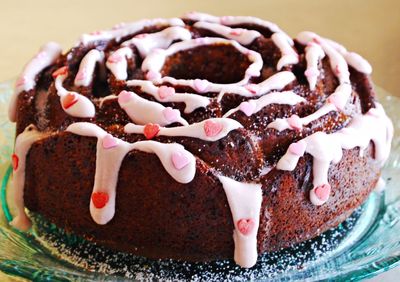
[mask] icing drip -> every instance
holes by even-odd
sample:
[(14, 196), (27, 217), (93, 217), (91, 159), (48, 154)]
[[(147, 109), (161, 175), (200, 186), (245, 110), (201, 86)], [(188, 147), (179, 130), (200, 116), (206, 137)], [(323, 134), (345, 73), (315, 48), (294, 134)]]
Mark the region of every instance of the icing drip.
[(103, 53), (95, 49), (92, 49), (84, 56), (80, 64), (78, 72), (75, 78), (74, 83), (76, 86), (83, 86), (85, 87), (89, 86), (92, 81), (94, 72), (95, 71), (96, 63), (99, 62), (103, 61), (104, 57)]
[(309, 86), (311, 90), (315, 90), (315, 88), (317, 81), (317, 77), (318, 77), (320, 73), (318, 67), (319, 61), (323, 59), (325, 55), (325, 54), (322, 49), (319, 45), (313, 42), (309, 42), (307, 45), (305, 49), (305, 55), (307, 63), (307, 68), (304, 74), (305, 74), (309, 83)]
[(189, 30), (183, 27), (178, 26), (176, 27), (170, 27), (163, 30), (159, 32), (148, 34), (141, 34), (121, 44), (123, 46), (135, 45), (139, 52), (142, 57), (146, 57), (150, 52), (157, 48), (164, 49), (168, 48), (172, 42), (179, 40), (189, 40), (192, 38), (191, 34)]
[(299, 159), (304, 153), (308, 153), (313, 156), (313, 183), (314, 187), (310, 192), (310, 199), (314, 205), (320, 205), (328, 200), (330, 188), (328, 181), (328, 171), (331, 163), (337, 163), (342, 159), (342, 149), (349, 150), (359, 146), (361, 156), (372, 140), (375, 146), (375, 154), (374, 158), (383, 165), (389, 155), (393, 133), (393, 126), (380, 104), (376, 104), (376, 108), (370, 109), (368, 113), (364, 115), (359, 114), (353, 118), (348, 127), (344, 128), (339, 131), (332, 134), (327, 134), (324, 132), (317, 132), (297, 142), (290, 145), (286, 153), (278, 162), (277, 169), (291, 171), (296, 167)]
[(14, 202), (17, 210), (17, 215), (10, 224), (21, 231), (26, 231), (31, 227), (31, 223), (28, 217), (25, 212), (24, 197), (25, 176), (26, 162), (26, 158), (33, 143), (47, 136), (49, 134), (37, 131), (36, 127), (30, 124), (23, 132), (17, 136), (15, 146), (15, 151), (13, 157), (13, 166), (14, 170), (13, 175)]
[(332, 40), (325, 38), (325, 41), (333, 47), (337, 51), (343, 55), (347, 63), (359, 72), (367, 74), (371, 74), (372, 72), (372, 67), (367, 60), (366, 61), (363, 57), (356, 53), (352, 52), (348, 52), (346, 48), (340, 44)]
[(131, 80), (127, 82), (127, 86), (136, 86), (141, 87), (141, 90), (154, 97), (157, 101), (162, 102), (182, 102), (186, 105), (184, 113), (190, 113), (199, 108), (204, 108), (210, 104), (210, 99), (204, 96), (199, 95), (191, 93), (175, 93), (175, 89), (171, 87), (163, 86), (159, 87), (155, 86), (152, 82), (148, 81), (140, 80)]
[[(207, 141), (216, 141), (223, 138), (227, 136), (228, 133), (239, 128), (243, 127), (240, 123), (232, 119), (226, 118), (211, 118), (198, 123), (191, 124), (186, 126), (182, 126), (170, 128), (165, 128), (163, 127), (159, 128), (157, 135), (168, 136), (178, 136), (191, 137), (201, 139)], [(130, 123), (125, 126), (124, 131), (127, 133), (144, 134), (145, 126)], [(207, 128), (210, 126), (217, 129), (221, 128), (221, 130), (215, 130), (216, 134), (207, 134)]]
[[(158, 80), (157, 83), (168, 83), (175, 86), (188, 86), (194, 89), (196, 89), (200, 92), (208, 91), (206, 92), (227, 93), (234, 94), (246, 97), (254, 97), (263, 95), (273, 90), (281, 90), (296, 79), (295, 75), (291, 72), (287, 71), (283, 71), (275, 74), (263, 81), (258, 84), (220, 84), (208, 82), (207, 80), (191, 80), (177, 79), (170, 77), (164, 77)], [(131, 81), (127, 81), (128, 86)], [(201, 88), (205, 86), (205, 89)], [(203, 89), (203, 91), (199, 91), (199, 90)]]
[[(65, 130), (77, 135), (92, 137), (97, 137), (96, 167), (95, 178), (92, 196), (90, 203), (90, 212), (95, 222), (102, 225), (108, 223), (113, 217), (115, 213), (115, 206), (116, 190), (119, 172), (121, 164), (126, 154), (133, 150), (138, 150), (143, 152), (156, 154), (166, 171), (179, 183), (188, 183), (192, 181), (195, 175), (196, 169), (196, 159), (191, 153), (184, 149), (182, 145), (174, 143), (170, 144), (165, 144), (153, 141), (140, 141), (133, 143), (129, 143), (112, 136), (95, 124), (84, 122), (78, 122), (71, 125)], [(101, 205), (99, 202), (98, 196), (102, 196)]]
[(242, 267), (249, 268), (255, 265), (257, 261), (257, 235), (259, 224), (260, 212), (262, 201), (262, 195), (261, 184), (245, 183), (238, 182), (227, 177), (222, 176), (218, 176), (226, 194), (232, 215), (235, 228), (233, 233), (233, 237), (235, 245), (234, 258), (235, 262)]
[(297, 64), (299, 61), (299, 57), (291, 45), (292, 40), (288, 41), (288, 36), (283, 33), (279, 32), (275, 33), (270, 37), (275, 44), (280, 50), (282, 55), (277, 65), (277, 70), (281, 70), (284, 66), (292, 64)]
[(386, 181), (381, 177), (379, 177), (379, 179), (376, 184), (375, 189), (375, 191), (379, 193), (384, 191), (386, 187)]
[(106, 65), (109, 70), (110, 70), (117, 80), (126, 80), (128, 77), (127, 68), (128, 64), (127, 59), (131, 59), (133, 55), (133, 51), (128, 47), (122, 47), (114, 52), (107, 60)]
[(232, 28), (222, 25), (216, 23), (204, 22), (199, 21), (194, 24), (194, 27), (209, 30), (222, 36), (229, 39), (234, 40), (238, 42), (243, 45), (247, 45), (251, 43), (257, 38), (261, 36), (261, 35), (258, 31), (239, 28)]
[[(251, 63), (246, 71), (245, 76), (240, 82), (236, 83), (238, 85), (247, 83), (250, 77), (255, 76), (259, 76), (263, 65), (263, 61), (260, 54), (244, 47), (235, 41), (219, 38), (204, 37), (175, 43), (173, 44), (166, 50), (160, 49), (153, 50), (144, 60), (142, 64), (142, 70), (147, 73), (147, 78), (155, 82), (160, 82), (161, 76), (161, 70), (167, 57), (172, 55), (178, 52), (206, 45), (231, 45), (239, 51), (247, 56)], [(206, 92), (208, 84), (211, 83), (203, 79), (204, 89), (200, 89), (195, 83), (193, 87), (201, 92)], [(194, 80), (198, 82), (202, 80)]]
[(28, 91), (34, 88), (36, 84), (35, 80), (38, 74), (46, 68), (55, 62), (55, 61), (60, 55), (62, 51), (61, 47), (57, 43), (49, 42), (42, 47), (39, 52), (31, 60), (24, 68), (18, 79), (17, 79), (13, 95), (11, 97), (8, 114), (10, 121), (15, 122), (16, 118), (17, 98), (20, 93), (24, 91)]
[(81, 43), (84, 45), (88, 45), (90, 43), (97, 41), (109, 40), (114, 39), (117, 41), (124, 37), (138, 32), (146, 28), (153, 26), (185, 26), (184, 22), (178, 18), (173, 18), (169, 19), (147, 19), (135, 22), (125, 24), (121, 24), (117, 26), (115, 26), (113, 30), (100, 31), (89, 34), (83, 34), (80, 39), (77, 45)]
[(295, 105), (302, 102), (307, 102), (304, 98), (298, 95), (291, 91), (286, 91), (282, 92), (273, 92), (263, 96), (261, 98), (253, 100), (249, 100), (241, 103), (239, 106), (228, 111), (223, 117), (227, 117), (238, 111), (242, 111), (244, 113), (248, 116), (250, 116), (258, 112), (268, 105), (272, 104), (276, 104)]
[(74, 117), (85, 118), (90, 118), (95, 116), (95, 107), (93, 103), (86, 97), (76, 92), (71, 91), (67, 91), (63, 86), (64, 81), (68, 75), (68, 71), (65, 67), (56, 71), (54, 75), (55, 77), (55, 85), (57, 92), (57, 94), (60, 98), (60, 102), (63, 109), (67, 114)]
[(188, 122), (180, 116), (179, 110), (164, 106), (158, 103), (147, 100), (139, 96), (135, 92), (122, 91), (118, 96), (118, 102), (120, 106), (128, 115), (134, 122), (138, 124), (155, 123), (163, 126), (171, 124), (177, 122), (183, 125), (188, 125)]

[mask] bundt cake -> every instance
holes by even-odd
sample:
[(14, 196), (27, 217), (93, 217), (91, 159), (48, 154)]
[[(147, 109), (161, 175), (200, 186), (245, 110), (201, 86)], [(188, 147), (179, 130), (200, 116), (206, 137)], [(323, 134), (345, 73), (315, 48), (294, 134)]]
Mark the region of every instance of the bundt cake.
[(256, 263), (258, 254), (278, 250), (314, 237), (344, 221), (368, 196), (378, 181), (383, 163), (389, 155), (393, 128), (381, 105), (377, 102), (370, 76), (372, 69), (369, 63), (359, 55), (348, 51), (340, 44), (311, 32), (302, 32), (293, 40), (275, 24), (254, 17), (234, 16), (218, 17), (192, 11), (181, 18), (147, 20), (120, 24), (108, 30), (84, 34), (73, 48), (64, 55), (58, 43), (49, 43), (28, 63), (17, 81), (9, 112), (10, 120), (16, 123), (16, 144), (12, 157), (16, 215), (11, 224), (21, 230), (29, 230), (31, 223), (25, 209), (37, 214), (64, 230), (110, 249), (156, 259), (165, 258), (198, 262), (233, 258), (238, 265), (249, 269)]

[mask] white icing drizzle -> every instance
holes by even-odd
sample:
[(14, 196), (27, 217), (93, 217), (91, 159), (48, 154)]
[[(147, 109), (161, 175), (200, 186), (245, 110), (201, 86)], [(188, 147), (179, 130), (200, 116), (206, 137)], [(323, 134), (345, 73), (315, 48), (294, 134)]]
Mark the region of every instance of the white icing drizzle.
[(280, 50), (282, 55), (280, 59), (277, 64), (277, 70), (280, 70), (285, 66), (292, 64), (297, 64), (299, 61), (299, 57), (298, 55), (291, 45), (291, 39), (289, 42), (288, 37), (286, 34), (279, 32), (275, 32), (277, 33), (272, 34), (271, 39)]
[[(208, 91), (206, 92), (227, 93), (234, 94), (246, 97), (255, 97), (263, 95), (273, 90), (281, 90), (296, 79), (295, 75), (291, 72), (287, 71), (284, 71), (276, 73), (258, 84), (243, 84), (239, 83), (231, 84), (220, 84), (208, 82), (207, 80), (191, 79), (187, 80), (183, 79), (177, 79), (170, 77), (164, 77), (152, 82), (160, 84), (167, 83), (173, 85), (188, 86), (194, 89), (198, 89), (205, 87), (204, 91), (198, 91), (201, 92)], [(127, 80), (127, 84), (131, 83)]]
[(60, 55), (62, 51), (60, 45), (54, 42), (50, 42), (41, 47), (40, 51), (30, 60), (24, 68), (18, 79), (17, 79), (13, 95), (11, 97), (8, 114), (10, 121), (14, 122), (16, 121), (16, 117), (17, 99), (19, 94), (23, 91), (28, 91), (34, 88), (36, 84), (36, 78), (39, 73), (46, 68), (52, 64)]
[(239, 28), (232, 28), (216, 23), (212, 23), (204, 21), (204, 22), (198, 21), (200, 22), (196, 22), (193, 26), (197, 28), (205, 29), (211, 31), (224, 37), (238, 42), (243, 45), (247, 45), (251, 43), (257, 38), (261, 36), (261, 35), (258, 31)]
[(17, 162), (18, 164), (16, 170), (14, 167), (13, 178), (14, 201), (17, 212), (17, 214), (10, 224), (16, 228), (22, 231), (27, 231), (31, 226), (31, 222), (25, 212), (24, 197), (25, 176), (26, 162), (26, 157), (33, 143), (49, 135), (48, 133), (39, 132), (34, 125), (29, 125), (23, 132), (17, 136), (15, 146), (15, 151), (14, 153), (17, 158)]
[(104, 56), (103, 52), (101, 52), (95, 49), (92, 49), (84, 56), (80, 64), (79, 69), (74, 81), (75, 86), (82, 86), (86, 87), (89, 86), (92, 81), (94, 72), (95, 71), (96, 63), (99, 62), (103, 61), (104, 57)]
[[(232, 131), (243, 127), (240, 123), (232, 119), (226, 118), (212, 118), (200, 122), (191, 124), (186, 126), (173, 127), (171, 128), (161, 127), (157, 135), (168, 136), (178, 136), (191, 137), (201, 139), (207, 141), (216, 141), (225, 137)], [(130, 123), (123, 128), (126, 133), (143, 134), (144, 132), (144, 126)], [(207, 135), (205, 128), (211, 125), (220, 130), (217, 134), (213, 135)], [(218, 126), (214, 125), (218, 123)]]
[(226, 16), (218, 17), (210, 15), (205, 13), (195, 12), (190, 12), (186, 14), (185, 13), (184, 18), (194, 21), (204, 21), (214, 23), (220, 23), (224, 25), (230, 26), (241, 25), (254, 25), (264, 27), (268, 29), (273, 33), (280, 32), (285, 34), (289, 41), (292, 46), (294, 41), (285, 33), (274, 23), (260, 19), (255, 17), (247, 16)]
[(143, 125), (149, 123), (155, 123), (163, 126), (171, 124), (177, 122), (183, 125), (188, 125), (187, 121), (181, 117), (179, 110), (170, 108), (171, 107), (165, 107), (159, 103), (147, 100), (139, 96), (134, 92), (122, 91), (118, 96), (118, 102), (121, 108), (126, 112), (133, 122)]
[(141, 34), (121, 44), (122, 46), (126, 46), (135, 45), (139, 52), (142, 57), (146, 57), (150, 52), (157, 48), (165, 49), (169, 47), (173, 41), (180, 40), (189, 40), (192, 38), (191, 34), (189, 30), (183, 27), (177, 26), (173, 26), (175, 27), (170, 27), (163, 30), (159, 32), (148, 34)]
[[(167, 50), (159, 49), (153, 50), (144, 60), (142, 64), (142, 70), (148, 73), (147, 78), (157, 83), (161, 78), (161, 70), (167, 57), (172, 55), (178, 52), (206, 45), (230, 45), (237, 49), (241, 53), (245, 54), (252, 63), (249, 66), (246, 71), (245, 76), (241, 81), (235, 84), (241, 85), (247, 83), (250, 77), (255, 76), (259, 76), (263, 65), (263, 61), (260, 54), (244, 47), (237, 42), (236, 41), (219, 38), (203, 37), (205, 38), (198, 38), (179, 42), (172, 44)], [(210, 84), (211, 83), (204, 79), (204, 83)], [(206, 90), (206, 85), (204, 89), (198, 89), (202, 91)], [(148, 76), (150, 72), (151, 76)]]
[(375, 186), (375, 189), (374, 190), (379, 193), (383, 192), (385, 190), (386, 186), (386, 181), (381, 177), (380, 176)]
[[(233, 232), (233, 237), (235, 245), (234, 258), (235, 262), (242, 267), (249, 268), (255, 265), (257, 261), (257, 237), (262, 199), (262, 195), (261, 184), (249, 183), (241, 183), (227, 177), (222, 176), (218, 176), (218, 178), (222, 184), (230, 207), (235, 228)], [(247, 221), (246, 227), (240, 226), (240, 221)]]
[(133, 50), (128, 47), (122, 47), (111, 54), (107, 60), (106, 65), (109, 70), (110, 70), (117, 80), (126, 80), (128, 76), (127, 70), (127, 66), (128, 64), (127, 59), (128, 59), (132, 58), (133, 54)]
[(90, 202), (90, 210), (93, 220), (97, 223), (102, 225), (108, 223), (113, 217), (115, 213), (115, 207), (116, 189), (120, 167), (123, 160), (127, 153), (133, 150), (138, 150), (143, 152), (156, 154), (166, 171), (179, 183), (188, 183), (192, 181), (195, 175), (196, 169), (196, 159), (191, 153), (184, 149), (182, 145), (174, 143), (170, 144), (165, 144), (153, 141), (141, 141), (133, 143), (129, 143), (112, 136), (95, 124), (84, 122), (79, 122), (70, 125), (66, 131), (70, 132), (77, 135), (93, 137), (97, 138), (96, 168), (94, 186), (92, 195), (96, 193), (106, 193), (108, 199), (103, 207), (96, 207), (92, 199)]
[[(199, 95), (192, 93), (175, 93), (175, 89), (171, 87), (165, 87), (167, 86), (161, 87), (155, 86), (152, 82), (143, 80), (127, 80), (127, 86), (135, 86), (140, 87), (142, 91), (154, 97), (157, 101), (162, 102), (183, 102), (186, 106), (184, 112), (186, 113), (190, 113), (199, 108), (203, 108), (207, 107), (210, 103), (210, 99), (207, 97)], [(162, 94), (164, 92), (167, 94)]]
[(184, 22), (178, 18), (164, 19), (158, 18), (156, 19), (148, 19), (142, 20), (135, 22), (117, 25), (113, 30), (108, 30), (95, 32), (91, 34), (83, 34), (80, 39), (77, 45), (81, 44), (86, 45), (96, 41), (116, 39), (114, 40), (119, 41), (124, 37), (138, 32), (148, 27), (155, 26), (184, 26)]
[(322, 49), (319, 45), (313, 42), (309, 42), (306, 47), (305, 50), (305, 55), (307, 63), (307, 68), (304, 74), (305, 74), (306, 77), (309, 83), (310, 90), (315, 90), (316, 85), (318, 76), (319, 76), (320, 72), (318, 68), (319, 61), (323, 59), (325, 55), (325, 54)]
[(359, 146), (361, 156), (372, 140), (375, 146), (375, 158), (382, 166), (389, 155), (393, 133), (393, 126), (390, 120), (386, 115), (381, 104), (376, 104), (376, 108), (370, 109), (368, 113), (364, 115), (360, 114), (354, 117), (348, 127), (344, 128), (337, 132), (330, 134), (323, 132), (317, 132), (307, 137), (296, 143), (293, 143), (284, 156), (277, 162), (277, 169), (291, 171), (296, 167), (299, 159), (304, 153), (308, 153), (313, 156), (313, 183), (314, 187), (310, 192), (310, 198), (314, 205), (318, 205), (323, 204), (327, 199), (322, 201), (315, 196), (315, 188), (328, 184), (328, 171), (331, 163), (337, 163), (342, 159), (342, 149), (349, 150)]
[(284, 91), (282, 92), (273, 92), (263, 96), (258, 99), (250, 100), (241, 103), (239, 106), (228, 111), (223, 117), (227, 117), (238, 111), (243, 111), (248, 117), (258, 112), (268, 105), (273, 104), (295, 105), (302, 102), (307, 102), (304, 98), (296, 94), (292, 91)]
[(55, 85), (57, 92), (57, 94), (60, 98), (60, 102), (63, 109), (67, 114), (74, 117), (85, 118), (90, 118), (95, 116), (95, 107), (93, 103), (86, 97), (76, 92), (67, 90), (63, 87), (63, 83), (67, 76), (67, 73), (58, 75), (55, 79)]

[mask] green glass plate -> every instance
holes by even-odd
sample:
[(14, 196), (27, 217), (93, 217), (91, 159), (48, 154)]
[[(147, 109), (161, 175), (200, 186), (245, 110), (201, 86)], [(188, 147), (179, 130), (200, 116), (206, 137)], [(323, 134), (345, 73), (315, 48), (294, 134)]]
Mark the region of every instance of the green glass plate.
[(92, 244), (80, 238), (64, 232), (37, 215), (31, 214), (34, 222), (33, 232), (25, 233), (19, 232), (8, 225), (13, 213), (8, 185), (12, 181), (10, 163), (14, 140), (14, 125), (7, 120), (7, 105), (12, 89), (12, 82), (0, 83), (0, 173), (3, 177), (0, 193), (1, 202), (0, 217), (0, 271), (10, 275), (37, 281), (86, 281), (91, 280), (112, 281), (129, 279), (206, 280), (259, 280), (280, 281), (359, 280), (373, 276), (390, 269), (400, 264), (400, 191), (397, 187), (400, 179), (400, 111), (400, 99), (388, 95), (385, 91), (378, 89), (381, 101), (395, 125), (395, 136), (391, 155), (383, 171), (382, 177), (387, 182), (384, 192), (374, 192), (362, 207), (356, 210), (350, 218), (336, 228), (328, 231), (318, 237), (291, 248), (261, 256), (256, 266), (251, 269), (242, 269), (236, 266), (230, 261), (223, 261), (193, 264), (168, 260), (159, 261), (149, 260), (131, 255), (114, 252)]

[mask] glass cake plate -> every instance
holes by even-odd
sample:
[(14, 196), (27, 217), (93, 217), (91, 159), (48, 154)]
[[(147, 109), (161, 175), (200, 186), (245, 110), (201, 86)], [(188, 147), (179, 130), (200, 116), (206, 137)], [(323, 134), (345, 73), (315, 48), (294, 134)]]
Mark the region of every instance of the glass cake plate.
[(386, 182), (385, 190), (373, 192), (364, 205), (355, 211), (351, 217), (336, 228), (328, 231), (318, 237), (288, 249), (260, 256), (257, 265), (250, 269), (242, 269), (229, 260), (209, 263), (188, 263), (169, 260), (150, 260), (127, 254), (114, 252), (94, 245), (80, 238), (65, 233), (39, 216), (32, 214), (35, 223), (32, 232), (22, 233), (10, 227), (7, 223), (12, 219), (13, 209), (8, 188), (11, 177), (10, 157), (12, 153), (14, 140), (14, 125), (7, 120), (8, 101), (12, 90), (12, 81), (0, 84), (0, 172), (3, 178), (0, 193), (1, 199), (0, 220), (0, 270), (6, 274), (37, 281), (85, 281), (90, 280), (113, 281), (122, 281), (126, 279), (201, 280), (213, 281), (230, 280), (259, 280), (266, 279), (273, 281), (359, 280), (379, 274), (400, 264), (400, 190), (398, 189), (400, 177), (400, 99), (391, 96), (382, 89), (377, 89), (382, 103), (395, 125), (395, 136), (391, 155), (384, 168), (382, 177)]

